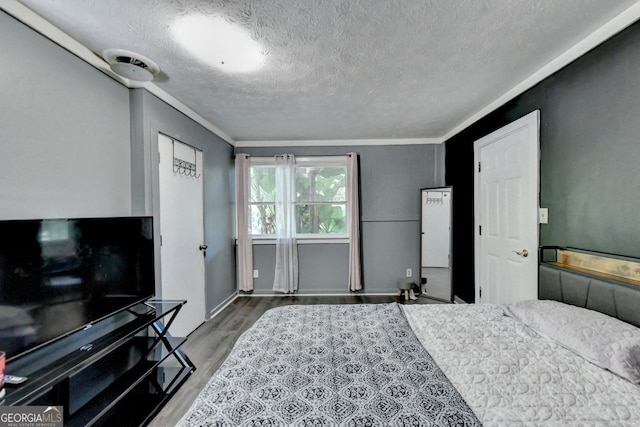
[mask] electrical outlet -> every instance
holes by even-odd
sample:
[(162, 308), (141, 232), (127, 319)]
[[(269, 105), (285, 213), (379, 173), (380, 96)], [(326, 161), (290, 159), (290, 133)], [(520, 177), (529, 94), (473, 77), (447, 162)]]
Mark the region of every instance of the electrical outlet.
[(259, 270), (253, 270), (253, 278), (259, 278)]
[(412, 270), (411, 268), (407, 268), (406, 271), (406, 277), (412, 277)]

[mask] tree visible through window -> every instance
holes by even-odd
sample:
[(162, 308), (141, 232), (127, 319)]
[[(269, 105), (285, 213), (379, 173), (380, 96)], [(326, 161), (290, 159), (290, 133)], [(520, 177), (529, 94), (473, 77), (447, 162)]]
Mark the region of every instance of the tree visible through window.
[(253, 235), (271, 235), (275, 234), (275, 171), (275, 167), (271, 166), (251, 166), (250, 171), (251, 192), (249, 204), (250, 206), (251, 228)]
[(346, 167), (296, 167), (296, 222), (298, 234), (347, 234), (346, 224), (346, 206), (345, 181)]
[[(348, 201), (345, 187), (346, 179), (346, 162), (329, 162), (325, 165), (314, 162), (297, 161), (295, 180), (296, 195), (295, 203), (290, 209), (295, 209), (296, 231), (298, 236), (307, 236), (344, 237), (348, 235), (347, 222), (347, 205)], [(275, 235), (276, 230), (275, 209), (275, 193), (276, 189), (274, 165), (262, 163), (250, 166), (251, 193), (249, 202), (251, 215), (251, 227), (253, 236), (266, 236)]]

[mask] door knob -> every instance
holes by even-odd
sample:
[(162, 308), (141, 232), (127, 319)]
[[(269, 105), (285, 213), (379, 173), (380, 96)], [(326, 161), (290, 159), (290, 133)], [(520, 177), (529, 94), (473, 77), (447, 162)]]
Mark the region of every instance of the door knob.
[(202, 251), (204, 251), (209, 247), (205, 244), (203, 244), (199, 246), (199, 249)]
[(513, 252), (520, 256), (524, 257), (524, 258), (528, 257), (529, 253), (528, 250), (524, 249), (521, 251), (516, 251), (514, 250)]

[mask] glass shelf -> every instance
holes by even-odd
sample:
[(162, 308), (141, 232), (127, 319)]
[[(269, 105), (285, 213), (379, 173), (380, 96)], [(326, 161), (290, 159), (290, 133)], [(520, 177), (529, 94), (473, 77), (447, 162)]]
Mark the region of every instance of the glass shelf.
[[(90, 327), (37, 350), (9, 364), (6, 369), (13, 375), (25, 376), (29, 380), (18, 386), (6, 386), (7, 393), (3, 405), (55, 405), (65, 407), (65, 425), (84, 425), (104, 422), (108, 419), (120, 417), (119, 413), (126, 405), (121, 402), (132, 392), (136, 395), (136, 402), (143, 389), (150, 395), (142, 399), (148, 407), (139, 415), (149, 420), (196, 368), (180, 349), (187, 338), (170, 337), (162, 321), (169, 325), (186, 302), (153, 300), (134, 306)], [(178, 367), (169, 368), (161, 366), (170, 356), (178, 362)], [(136, 411), (140, 410), (136, 404)]]

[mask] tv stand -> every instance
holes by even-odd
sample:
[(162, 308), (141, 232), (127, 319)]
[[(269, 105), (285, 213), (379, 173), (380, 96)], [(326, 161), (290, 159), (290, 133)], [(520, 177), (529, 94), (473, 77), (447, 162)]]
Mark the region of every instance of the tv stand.
[(65, 426), (107, 425), (146, 425), (196, 368), (180, 348), (187, 338), (171, 337), (167, 330), (186, 301), (148, 301), (133, 306), (124, 311), (10, 362), (7, 366), (8, 373), (29, 378), (26, 382), (17, 386), (5, 385), (6, 395), (3, 405), (63, 406)]

